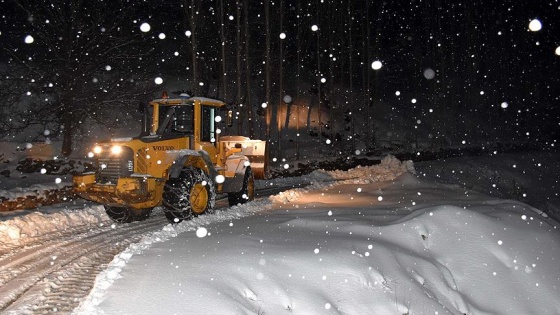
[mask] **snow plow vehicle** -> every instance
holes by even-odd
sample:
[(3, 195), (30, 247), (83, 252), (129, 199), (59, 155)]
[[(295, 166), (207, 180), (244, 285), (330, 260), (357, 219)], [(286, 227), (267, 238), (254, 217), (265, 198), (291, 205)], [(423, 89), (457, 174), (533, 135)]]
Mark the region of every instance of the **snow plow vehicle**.
[(218, 126), (223, 123), (220, 113), (226, 107), (222, 101), (199, 97), (168, 98), (165, 92), (162, 98), (153, 100), (142, 108), (143, 115), (142, 132), (139, 137), (114, 139), (97, 144), (88, 155), (93, 159), (96, 171), (73, 176), (73, 191), (81, 197), (104, 205), (107, 214), (115, 221), (123, 223), (146, 219), (151, 214), (153, 207), (162, 206), (168, 221), (176, 223), (213, 210), (217, 194), (226, 193), (231, 206), (253, 200), (255, 187), (254, 178), (265, 178), (266, 164), (265, 153), (266, 141), (248, 139), (242, 136), (220, 136), (221, 130)]

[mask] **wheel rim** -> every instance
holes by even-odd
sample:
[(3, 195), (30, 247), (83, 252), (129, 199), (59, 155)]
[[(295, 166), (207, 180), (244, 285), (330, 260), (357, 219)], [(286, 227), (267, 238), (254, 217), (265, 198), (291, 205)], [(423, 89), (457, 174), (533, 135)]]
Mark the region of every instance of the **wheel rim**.
[(209, 197), (208, 192), (205, 186), (200, 183), (196, 183), (192, 189), (190, 196), (191, 210), (196, 214), (201, 214), (206, 210), (208, 202)]

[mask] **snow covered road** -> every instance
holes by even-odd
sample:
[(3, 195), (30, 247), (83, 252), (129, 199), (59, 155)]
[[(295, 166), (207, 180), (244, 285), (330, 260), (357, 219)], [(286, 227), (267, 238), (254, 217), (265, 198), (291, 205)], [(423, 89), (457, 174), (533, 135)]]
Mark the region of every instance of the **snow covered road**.
[[(171, 226), (158, 211), (147, 221), (115, 226), (98, 206), (32, 213), (0, 222), (0, 314), (143, 314), (162, 313), (201, 314), (464, 314), (551, 314), (560, 312), (560, 265), (560, 234), (556, 223), (540, 211), (521, 202), (488, 196), (458, 185), (444, 185), (414, 176), (414, 165), (388, 157), (378, 166), (357, 168), (349, 171), (317, 171), (307, 176), (256, 183), (261, 188), (270, 188), (266, 193), (277, 194), (242, 206), (228, 207), (223, 200), (217, 212)], [(281, 187), (310, 186), (277, 193)], [(551, 161), (541, 160), (543, 165), (554, 165)]]
[(68, 228), (60, 233), (54, 233), (49, 237), (42, 237), (39, 243), (10, 251), (0, 257), (0, 284), (2, 288), (0, 292), (0, 309), (4, 313), (20, 314), (31, 313), (35, 314), (70, 313), (91, 289), (96, 276), (115, 256), (131, 244), (139, 241), (144, 234), (161, 229), (168, 222), (163, 215), (157, 215), (145, 221), (126, 225), (115, 225), (107, 222), (96, 227), (88, 227)]
[[(7, 222), (0, 223), (0, 235), (3, 235), (0, 244), (0, 314), (69, 314), (88, 295), (98, 274), (105, 269), (115, 256), (131, 245), (139, 242), (146, 236), (163, 229), (169, 222), (158, 208), (148, 220), (126, 224), (115, 224), (105, 215), (102, 206), (95, 205), (47, 214), (41, 213), (41, 209), (22, 218), (17, 217)], [(263, 198), (288, 188), (275, 186), (261, 188), (257, 194)], [(221, 199), (216, 202), (216, 211), (228, 210), (227, 199)], [(51, 208), (45, 212), (54, 212)], [(295, 182), (292, 186), (301, 185)]]

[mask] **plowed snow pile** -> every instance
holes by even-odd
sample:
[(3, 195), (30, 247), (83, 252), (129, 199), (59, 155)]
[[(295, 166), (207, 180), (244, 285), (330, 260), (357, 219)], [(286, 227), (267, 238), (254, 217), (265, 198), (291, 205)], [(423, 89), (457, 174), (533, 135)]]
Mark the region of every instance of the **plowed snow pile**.
[(105, 272), (98, 277), (96, 287), (76, 312), (82, 314), (560, 314), (560, 235), (555, 222), (524, 203), (491, 197), (470, 191), (458, 186), (426, 182), (411, 174), (415, 170), (410, 163), (401, 163), (393, 158), (386, 158), (380, 166), (359, 168), (346, 172), (317, 172), (299, 180), (315, 182), (304, 189), (295, 189), (264, 200), (233, 208), (176, 225), (169, 225), (117, 256)]

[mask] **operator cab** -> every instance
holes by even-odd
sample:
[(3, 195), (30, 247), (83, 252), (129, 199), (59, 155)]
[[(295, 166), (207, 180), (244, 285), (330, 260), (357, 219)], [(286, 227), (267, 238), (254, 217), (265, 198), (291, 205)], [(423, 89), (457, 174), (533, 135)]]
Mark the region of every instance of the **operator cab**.
[(151, 102), (143, 108), (143, 127), (140, 137), (145, 140), (156, 138), (160, 140), (165, 139), (171, 139), (183, 137), (195, 137), (196, 141), (216, 143), (218, 134), (217, 123), (221, 121), (221, 117), (218, 114), (218, 109), (224, 106), (223, 102), (211, 99), (192, 97), (182, 97), (174, 99), (168, 98), (166, 92), (162, 97)]

